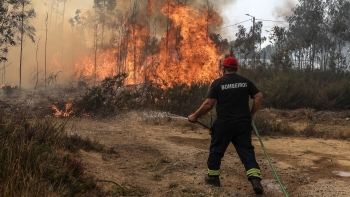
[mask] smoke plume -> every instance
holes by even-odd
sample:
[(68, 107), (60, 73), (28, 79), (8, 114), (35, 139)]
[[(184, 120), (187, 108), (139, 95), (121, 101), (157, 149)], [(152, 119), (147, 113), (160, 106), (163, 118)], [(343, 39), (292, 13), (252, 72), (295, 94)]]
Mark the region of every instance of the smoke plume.
[(276, 19), (277, 20), (282, 18), (282, 19), (286, 20), (291, 16), (293, 12), (292, 13), (292, 8), (293, 8), (297, 5), (297, 1), (295, 0), (285, 0), (282, 5), (283, 6), (276, 6), (273, 10), (273, 14)]

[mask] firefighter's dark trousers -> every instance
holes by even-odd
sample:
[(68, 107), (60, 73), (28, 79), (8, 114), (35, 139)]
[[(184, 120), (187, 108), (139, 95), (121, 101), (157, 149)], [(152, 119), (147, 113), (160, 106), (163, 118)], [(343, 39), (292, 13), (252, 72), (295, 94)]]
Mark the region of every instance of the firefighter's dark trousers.
[(258, 177), (261, 177), (259, 165), (256, 161), (254, 149), (251, 136), (252, 130), (251, 122), (238, 122), (228, 126), (216, 125), (212, 128), (212, 132), (210, 149), (209, 157), (207, 163), (209, 172), (215, 172), (220, 170), (221, 161), (228, 146), (232, 142), (241, 161), (246, 169), (248, 178), (252, 174), (247, 172), (258, 171)]

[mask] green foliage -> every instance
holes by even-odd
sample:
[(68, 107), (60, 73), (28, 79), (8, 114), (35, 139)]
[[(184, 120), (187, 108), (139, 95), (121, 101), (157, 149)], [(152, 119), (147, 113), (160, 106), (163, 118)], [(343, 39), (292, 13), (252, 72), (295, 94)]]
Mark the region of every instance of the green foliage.
[[(0, 62), (6, 60), (6, 55), (8, 51), (8, 46), (13, 46), (17, 45), (16, 35), (22, 33), (26, 36), (30, 38), (33, 43), (34, 41), (35, 31), (36, 31), (34, 27), (28, 24), (28, 21), (37, 16), (33, 8), (27, 9), (26, 6), (30, 4), (31, 0), (1, 0), (0, 7), (0, 22), (1, 26), (0, 31)], [(22, 13), (22, 7), (24, 8)], [(23, 27), (22, 24), (22, 19), (23, 21)]]
[(276, 73), (272, 77), (269, 75), (263, 76), (265, 75), (260, 76), (259, 82), (257, 84), (264, 96), (263, 107), (270, 107), (280, 109), (287, 109), (310, 108), (318, 110), (348, 110), (350, 103), (349, 97), (350, 91), (350, 79), (347, 74), (341, 74), (343, 73), (336, 74), (328, 72), (316, 72), (293, 71), (286, 73)]
[(263, 43), (266, 39), (266, 37), (262, 37), (262, 31), (263, 23), (260, 21), (255, 23), (255, 19), (254, 19), (252, 28), (248, 31), (246, 30), (244, 26), (240, 25), (238, 27), (238, 33), (236, 33), (237, 38), (234, 43), (234, 48), (240, 59), (244, 59), (244, 63), (249, 57), (254, 63), (253, 65), (254, 67), (256, 61), (260, 59), (258, 54), (256, 53), (255, 52), (258, 47), (258, 43)]
[[(12, 117), (8, 117), (0, 113), (0, 157), (2, 158), (0, 164), (0, 196), (74, 196), (81, 195), (89, 191), (97, 191), (96, 185), (92, 178), (84, 176), (85, 168), (81, 161), (77, 159), (65, 150), (70, 150), (70, 143), (77, 141), (66, 135), (64, 131), (65, 124), (56, 124), (50, 119), (30, 119), (24, 114), (19, 114)], [(88, 139), (83, 144), (81, 140), (76, 146), (76, 149), (86, 148), (90, 150), (86, 144), (93, 144)], [(77, 147), (82, 144), (86, 146)]]

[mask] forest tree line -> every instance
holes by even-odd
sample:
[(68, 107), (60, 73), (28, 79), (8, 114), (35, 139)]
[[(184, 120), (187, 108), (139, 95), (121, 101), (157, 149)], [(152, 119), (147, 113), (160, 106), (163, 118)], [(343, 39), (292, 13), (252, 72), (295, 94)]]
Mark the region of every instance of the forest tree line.
[(304, 69), (338, 72), (349, 72), (350, 60), (350, 1), (346, 0), (299, 0), (298, 5), (292, 9), (292, 15), (285, 18), (289, 25), (285, 27), (274, 26), (269, 32), (270, 45), (262, 49), (260, 44), (268, 38), (262, 36), (263, 21), (257, 21), (253, 30), (253, 26), (248, 32), (243, 26), (239, 26), (239, 30), (236, 35), (237, 39), (231, 43), (236, 52), (243, 60), (254, 59), (256, 64), (263, 64), (263, 60), (270, 59), (269, 64), (274, 68), (281, 71), (287, 71), (291, 69), (306, 70)]

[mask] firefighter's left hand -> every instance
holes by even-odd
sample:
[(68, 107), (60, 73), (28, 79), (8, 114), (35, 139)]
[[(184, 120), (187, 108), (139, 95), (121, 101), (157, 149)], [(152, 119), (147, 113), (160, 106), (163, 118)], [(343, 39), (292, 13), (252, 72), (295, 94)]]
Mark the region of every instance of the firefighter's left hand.
[(188, 121), (192, 123), (196, 123), (198, 118), (195, 114), (192, 114), (188, 116)]

